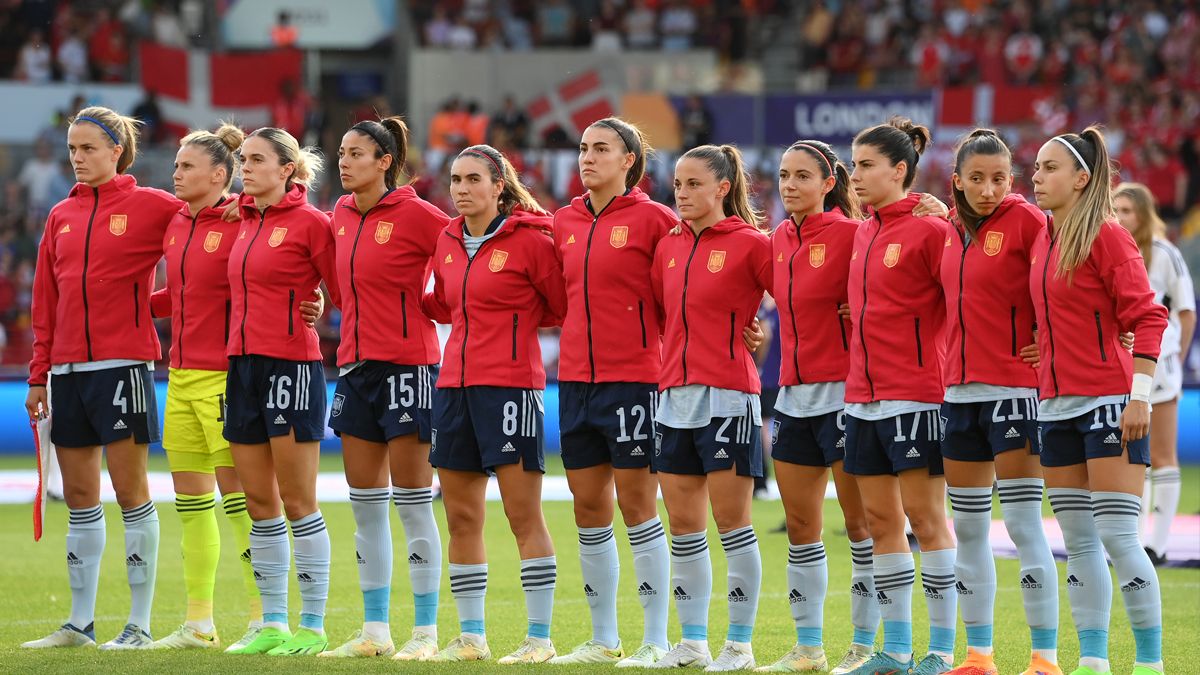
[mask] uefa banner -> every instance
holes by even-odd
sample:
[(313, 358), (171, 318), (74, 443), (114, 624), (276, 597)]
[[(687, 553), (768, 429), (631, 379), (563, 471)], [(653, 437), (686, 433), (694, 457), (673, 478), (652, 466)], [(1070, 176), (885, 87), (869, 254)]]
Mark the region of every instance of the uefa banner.
[(934, 91), (904, 93), (857, 93), (810, 95), (774, 95), (765, 97), (763, 141), (769, 146), (786, 146), (799, 139), (816, 139), (838, 146), (849, 145), (857, 132), (884, 121), (897, 114), (934, 129), (937, 120)]

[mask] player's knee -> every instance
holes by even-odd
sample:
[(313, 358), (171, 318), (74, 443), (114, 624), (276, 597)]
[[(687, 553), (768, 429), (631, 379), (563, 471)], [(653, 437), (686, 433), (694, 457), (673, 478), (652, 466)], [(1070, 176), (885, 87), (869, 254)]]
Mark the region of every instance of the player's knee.
[(484, 521), (482, 511), (462, 508), (447, 508), (447, 529), (451, 537), (460, 538), (466, 538), (482, 536)]
[(944, 518), (939, 521), (936, 516), (921, 511), (911, 510), (907, 514), (913, 533), (919, 541), (930, 541), (940, 536), (947, 528)]
[(847, 516), (845, 519), (845, 527), (848, 539), (851, 541), (863, 541), (871, 536), (866, 517), (861, 516)]
[(818, 540), (820, 536), (822, 524), (820, 519), (812, 518), (810, 514), (798, 513), (788, 513), (786, 519), (787, 532), (792, 542), (806, 543)]

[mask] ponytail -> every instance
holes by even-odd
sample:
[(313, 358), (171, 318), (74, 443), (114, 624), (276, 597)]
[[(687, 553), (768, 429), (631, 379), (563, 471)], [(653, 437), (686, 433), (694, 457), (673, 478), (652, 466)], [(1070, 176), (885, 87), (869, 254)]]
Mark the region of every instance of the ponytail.
[(887, 156), (893, 167), (903, 161), (907, 166), (902, 186), (906, 191), (910, 188), (917, 175), (917, 165), (920, 157), (932, 142), (931, 133), (927, 127), (915, 124), (912, 120), (895, 115), (887, 122), (862, 131), (854, 139), (853, 144), (877, 147), (882, 155)]
[(459, 153), (458, 157), (471, 156), (481, 159), (487, 168), (493, 182), (503, 182), (504, 187), (499, 197), (499, 210), (501, 214), (510, 215), (516, 208), (541, 215), (551, 215), (536, 200), (521, 182), (515, 169), (505, 156), (490, 145), (481, 144), (468, 147)]
[[(1011, 151), (998, 134), (993, 129), (977, 128), (961, 141), (957, 148), (953, 173), (961, 179), (962, 167), (966, 159), (975, 155), (1003, 155), (1009, 160), (1011, 173)], [(969, 239), (973, 242), (977, 239), (977, 231), (982, 217), (970, 205), (964, 192), (951, 182), (952, 197), (958, 220), (962, 225)]]
[(295, 168), (286, 181), (285, 190), (290, 190), (295, 183), (311, 189), (316, 183), (317, 176), (323, 168), (323, 160), (315, 149), (309, 147), (301, 148), (297, 140), (289, 132), (273, 127), (264, 127), (252, 132), (248, 137), (259, 137), (269, 142), (279, 158), (280, 166), (294, 162)]
[(375, 158), (379, 159), (387, 155), (392, 156), (392, 162), (385, 171), (384, 180), (386, 188), (391, 189), (397, 187), (406, 162), (409, 139), (409, 130), (402, 117), (392, 116), (375, 121), (367, 120), (355, 124), (351, 129), (373, 140), (376, 146)]
[(637, 126), (618, 117), (607, 117), (592, 123), (591, 127), (605, 127), (616, 133), (621, 139), (625, 147), (626, 151), (635, 155), (634, 162), (626, 174), (625, 181), (626, 190), (631, 190), (641, 182), (645, 175), (648, 158), (653, 155), (654, 151), (647, 140), (643, 131)]
[(704, 145), (689, 150), (681, 158), (691, 158), (703, 160), (719, 181), (727, 179), (730, 183), (730, 188), (722, 203), (723, 212), (728, 215), (736, 215), (744, 221), (761, 230), (766, 231), (763, 214), (752, 205), (750, 197), (749, 179), (741, 154), (734, 145)]
[(1131, 201), (1138, 224), (1137, 229), (1131, 233), (1142, 255), (1148, 271), (1152, 256), (1153, 242), (1155, 238), (1166, 238), (1166, 225), (1156, 211), (1153, 195), (1144, 184), (1129, 182), (1125, 182), (1118, 185), (1114, 192), (1114, 199), (1123, 197)]
[(116, 170), (118, 174), (122, 174), (133, 165), (137, 152), (137, 145), (140, 122), (134, 118), (122, 115), (108, 108), (100, 106), (90, 106), (81, 110), (69, 120), (69, 124), (90, 123), (100, 128), (108, 138), (109, 147), (121, 146), (122, 152), (117, 162)]
[(1061, 222), (1055, 224), (1055, 237), (1058, 243), (1058, 269), (1056, 276), (1066, 275), (1070, 279), (1075, 269), (1084, 263), (1090, 255), (1092, 246), (1104, 222), (1114, 218), (1112, 183), (1113, 171), (1104, 138), (1099, 127), (1093, 124), (1079, 134), (1068, 133), (1054, 138), (1065, 144), (1074, 152), (1069, 153), (1078, 171), (1089, 173), (1089, 179), (1078, 200)]
[(863, 218), (860, 201), (850, 186), (850, 178), (848, 169), (840, 160), (834, 150), (825, 142), (814, 140), (801, 140), (792, 144), (785, 152), (804, 151), (815, 157), (823, 180), (833, 176), (835, 183), (833, 189), (825, 195), (823, 206), (826, 211), (837, 207), (847, 218), (858, 220)]

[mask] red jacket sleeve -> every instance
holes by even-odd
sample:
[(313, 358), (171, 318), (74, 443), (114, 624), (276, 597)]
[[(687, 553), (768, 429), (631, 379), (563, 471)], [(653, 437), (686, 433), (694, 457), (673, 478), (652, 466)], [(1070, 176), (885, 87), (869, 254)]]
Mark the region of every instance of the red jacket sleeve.
[(151, 316), (154, 318), (166, 318), (171, 316), (173, 304), (168, 288), (165, 287), (152, 293), (150, 297)]
[[(755, 278), (760, 290), (764, 293), (770, 293), (773, 289), (772, 248), (770, 238), (764, 235), (756, 238), (756, 245), (754, 251)], [(751, 320), (747, 325), (753, 322), (754, 316)]]
[(539, 323), (539, 327), (551, 327), (560, 326), (566, 315), (567, 303), (565, 280), (560, 259), (557, 254), (557, 247), (552, 236), (548, 233), (544, 235), (538, 234), (530, 247), (531, 251), (530, 279), (535, 289), (544, 299), (547, 311)]
[(55, 230), (55, 220), (53, 215), (47, 219), (45, 232), (39, 246), (34, 282), (32, 291), (31, 324), (33, 332), (33, 352), (28, 383), (32, 385), (46, 385), (50, 366), (50, 356), (55, 328), (55, 317), (59, 294), (54, 273), (55, 264), (53, 234)]
[[(433, 288), (423, 293), (420, 304), (422, 312), (436, 323), (448, 325), (452, 323), (452, 318), (450, 308), (444, 300), (444, 282), (438, 266), (435, 261), (432, 265), (432, 274), (434, 281)], [(435, 256), (436, 261), (436, 249)]]
[(659, 324), (665, 332), (665, 324), (666, 320), (664, 302), (663, 279), (663, 264), (662, 259), (665, 255), (664, 251), (669, 240), (669, 234), (660, 239), (655, 250), (651, 266), (651, 285), (654, 297)]
[(310, 241), (312, 256), (312, 263), (324, 281), (329, 295), (335, 306), (341, 307), (340, 289), (336, 266), (336, 253), (334, 237), (329, 221), (324, 221), (311, 228)]
[(1102, 280), (1109, 295), (1114, 300), (1117, 321), (1121, 327), (1134, 333), (1134, 357), (1157, 360), (1161, 349), (1162, 335), (1167, 326), (1167, 309), (1155, 301), (1155, 295), (1149, 284), (1148, 276), (1143, 259), (1131, 235), (1122, 226), (1105, 223), (1096, 242), (1101, 246), (1099, 260)]

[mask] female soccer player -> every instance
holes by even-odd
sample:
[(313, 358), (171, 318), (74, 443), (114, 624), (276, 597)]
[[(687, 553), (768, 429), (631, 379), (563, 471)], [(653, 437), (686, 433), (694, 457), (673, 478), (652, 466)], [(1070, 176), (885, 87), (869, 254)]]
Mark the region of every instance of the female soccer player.
[[(762, 220), (750, 203), (748, 181), (740, 153), (731, 145), (693, 147), (676, 162), (674, 184), (676, 202), (683, 222), (661, 241), (655, 253), (652, 277), (656, 299), (665, 312), (664, 346), (653, 466), (658, 472), (672, 532), (672, 588), (683, 631), (682, 641), (650, 667), (706, 666), (714, 672), (754, 667), (751, 640), (761, 583), (761, 558), (750, 518), (753, 477), (762, 474), (760, 383), (753, 357), (741, 344), (742, 329), (750, 324), (771, 281), (769, 240), (758, 228)], [(729, 624), (726, 643), (715, 661), (711, 659), (707, 643), (708, 609), (713, 576), (706, 540), (707, 510), (710, 503), (728, 562)]]
[[(1165, 238), (1165, 225), (1156, 212), (1153, 197), (1145, 186), (1134, 183), (1122, 183), (1116, 188), (1114, 202), (1118, 222), (1132, 233), (1144, 260), (1156, 301), (1169, 309), (1168, 325), (1164, 335), (1150, 400), (1152, 406), (1150, 439), (1151, 469), (1147, 474), (1143, 494), (1141, 530), (1147, 553), (1156, 566), (1166, 563), (1166, 546), (1171, 523), (1177, 511), (1180, 492), (1180, 478), (1177, 448), (1178, 420), (1178, 402), (1182, 387), (1182, 373), (1196, 325), (1195, 299), (1191, 275), (1179, 250)], [(1144, 525), (1152, 510), (1153, 525), (1149, 532)]]
[[(300, 655), (320, 653), (328, 644), (323, 626), (329, 571), (329, 537), (315, 497), (320, 442), (325, 428), (325, 383), (316, 331), (296, 320), (298, 301), (324, 280), (334, 303), (341, 303), (335, 268), (334, 238), (327, 215), (307, 203), (307, 192), (321, 168), (321, 159), (286, 132), (269, 126), (250, 133), (240, 150), (244, 193), (240, 200), (242, 220), (227, 266), (232, 298), (224, 436), (230, 443), (237, 474), (243, 485), (252, 522), (250, 537), (252, 562), (263, 605), (263, 630), (249, 644), (233, 651), (242, 654)], [(296, 575), (303, 603), (299, 630), (293, 636), (287, 625), (287, 576), (290, 566), (288, 522), (295, 542)]]
[(805, 140), (794, 143), (781, 155), (778, 179), (780, 196), (789, 216), (772, 234), (773, 286), (771, 292), (779, 309), (782, 353), (780, 387), (773, 433), (772, 454), (789, 536), (788, 596), (797, 634), (797, 645), (777, 662), (759, 670), (777, 672), (825, 671), (829, 666), (822, 645), (823, 607), (828, 577), (826, 558), (821, 536), (825, 489), (831, 468), (852, 551), (851, 605), (855, 639), (834, 673), (847, 673), (870, 658), (879, 621), (871, 569), (872, 544), (856, 482), (843, 469), (845, 438), (845, 380), (849, 366), (849, 327), (838, 311), (847, 300), (847, 278), (854, 237), (862, 217), (858, 198), (850, 188), (849, 173), (832, 149), (821, 141)]
[[(944, 218), (911, 215), (920, 195), (908, 193), (917, 172), (917, 163), (930, 138), (928, 129), (899, 117), (885, 123), (860, 132), (853, 143), (854, 170), (850, 181), (858, 197), (876, 211), (856, 232), (850, 264), (849, 301), (851, 314), (850, 365), (846, 386), (846, 472), (856, 477), (874, 544), (873, 574), (884, 627), (884, 648), (851, 673), (858, 675), (881, 675), (892, 672), (939, 673), (949, 670), (953, 657), (955, 628), (954, 545), (944, 514), (945, 487), (939, 444), (940, 427), (938, 414), (943, 392), (939, 339), (946, 317), (939, 277), (940, 260), (951, 234)], [(912, 650), (911, 597), (916, 568), (905, 535), (906, 514), (922, 550), (922, 574), (931, 624), (929, 654), (914, 665)]]
[[(433, 386), (436, 382), (440, 350), (433, 324), (419, 309), (430, 258), (449, 217), (416, 195), (412, 187), (400, 184), (408, 148), (408, 128), (398, 116), (359, 123), (343, 134), (338, 165), (343, 188), (349, 191), (334, 208), (333, 221), (343, 304), (338, 362), (341, 369), (329, 423), (342, 438), (344, 463), (356, 525), (356, 555), (364, 606), (364, 626), (349, 642), (321, 656), (369, 656), (394, 654), (398, 660), (413, 660), (432, 656), (437, 650), (437, 610), (441, 571), (441, 541), (432, 507), (432, 468), (428, 462)], [(406, 535), (415, 619), (412, 637), (397, 653), (388, 626), (393, 554), (388, 501), (394, 501)]]
[[(69, 514), (67, 557), (72, 599), (69, 620), (47, 637), (22, 644), (27, 648), (72, 647), (95, 645), (94, 618), (100, 563), (106, 540), (104, 510), (100, 503), (100, 470), (102, 446), (125, 526), (125, 560), (132, 599), (129, 618), (121, 634), (101, 646), (102, 650), (151, 647), (150, 622), (159, 540), (159, 520), (148, 490), (146, 468), (148, 444), (159, 440), (158, 418), (151, 369), (161, 350), (148, 310), (155, 265), (162, 256), (163, 234), (179, 206), (169, 193), (140, 186), (125, 173), (137, 157), (137, 122), (104, 107), (83, 108), (71, 121), (66, 139), (77, 183), (68, 196), (51, 210), (39, 249), (33, 290), (32, 321), (34, 340), (26, 408), (31, 419), (53, 415), (51, 438), (57, 449)], [(47, 382), (53, 375), (53, 393), (47, 396)]]
[(441, 662), (490, 659), (484, 624), (484, 602), (488, 571), (483, 533), (485, 495), (489, 474), (497, 476), (506, 514), (518, 546), (528, 619), (527, 637), (514, 652), (498, 660), (502, 664), (545, 662), (556, 655), (549, 637), (557, 566), (552, 545), (540, 504), (544, 454), (542, 393), (546, 382), (536, 328), (560, 324), (566, 305), (561, 268), (554, 250), (550, 218), (521, 183), (509, 160), (489, 145), (474, 145), (462, 151), (451, 165), (451, 193), (460, 216), (452, 220), (438, 239), (434, 257), (434, 289), (423, 296), (422, 307), (430, 318), (452, 326), (434, 399), (431, 464), (438, 469), (449, 530), (450, 587), (458, 609), (461, 633), (431, 659)]
[[(1050, 139), (1039, 149), (1033, 179), (1037, 204), (1053, 214), (1034, 246), (1029, 284), (1035, 305), (1042, 362), (1039, 372), (1041, 458), (1052, 508), (1063, 532), (1068, 554), (1067, 573), (1068, 596), (1080, 644), (1080, 664), (1072, 675), (1108, 674), (1107, 645), (1113, 587), (1103, 552), (1113, 561), (1136, 644), (1134, 675), (1161, 674), (1161, 600), (1155, 568), (1139, 542), (1137, 528), (1145, 466), (1150, 464), (1148, 441), (1153, 376), (1167, 322), (1167, 310), (1155, 302), (1143, 260), (1131, 235), (1114, 220), (1110, 168), (1105, 140), (1097, 128), (1089, 127), (1080, 134), (1065, 134)], [(1121, 326), (1135, 333), (1133, 356), (1118, 342)]]
[[(636, 187), (643, 177), (650, 149), (639, 129), (618, 118), (604, 118), (586, 128), (580, 142), (579, 171), (587, 193), (555, 213), (554, 237), (566, 280), (568, 303), (560, 342), (559, 391), (562, 456), (573, 497), (585, 594), (592, 616), (592, 639), (551, 662), (558, 664), (617, 663), (622, 666), (644, 666), (655, 662), (670, 648), (666, 634), (669, 574), (667, 542), (657, 511), (657, 478), (649, 471), (659, 363), (660, 317), (651, 286), (650, 270), (656, 244), (677, 222), (676, 215)], [(618, 634), (616, 593), (620, 568), (612, 527), (614, 486), (633, 552), (639, 599), (645, 612), (643, 645), (626, 660)]]
[(1010, 193), (1013, 176), (1010, 150), (991, 129), (977, 129), (961, 142), (956, 153), (952, 184), (956, 211), (950, 243), (942, 257), (940, 273), (948, 322), (944, 382), (946, 390), (941, 412), (944, 434), (941, 445), (957, 540), (956, 573), (959, 601), (967, 634), (968, 658), (950, 673), (958, 675), (999, 675), (992, 654), (993, 612), (997, 580), (990, 542), (993, 482), (997, 483), (1005, 524), (1021, 558), (1020, 585), (1033, 644), (1028, 675), (1060, 673), (1057, 663), (1058, 586), (1054, 561), (1042, 527), (1041, 510), (1043, 487), (1037, 436), (1037, 374), (1030, 364), (1037, 361), (1037, 346), (1032, 344), (1035, 320), (1025, 272), (1030, 267), (1031, 249), (1045, 225), (1045, 215), (1021, 196)]

